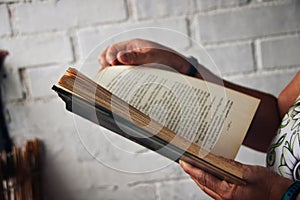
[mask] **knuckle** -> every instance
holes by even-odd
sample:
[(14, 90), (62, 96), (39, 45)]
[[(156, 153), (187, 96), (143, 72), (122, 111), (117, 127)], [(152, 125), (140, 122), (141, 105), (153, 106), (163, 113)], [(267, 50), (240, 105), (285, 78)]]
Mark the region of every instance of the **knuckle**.
[(235, 199), (236, 195), (236, 188), (237, 186), (233, 184), (231, 184), (225, 181), (222, 181), (222, 183), (218, 189), (218, 194), (224, 199)]
[(196, 179), (203, 185), (207, 185), (205, 184), (206, 182), (206, 178), (205, 173), (201, 173), (199, 174), (200, 173), (196, 174)]
[(129, 43), (137, 43), (141, 42), (141, 39), (136, 38), (134, 39), (129, 40)]

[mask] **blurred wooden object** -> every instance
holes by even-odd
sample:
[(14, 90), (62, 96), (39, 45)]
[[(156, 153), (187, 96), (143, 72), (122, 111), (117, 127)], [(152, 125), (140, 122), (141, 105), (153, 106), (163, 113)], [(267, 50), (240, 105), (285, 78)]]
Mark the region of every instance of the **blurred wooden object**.
[(33, 141), (27, 141), (24, 146), (24, 151), (19, 147), (13, 147), (12, 153), (7, 153), (4, 151), (1, 152), (0, 159), (0, 177), (1, 181), (0, 190), (0, 200), (38, 200), (42, 199), (41, 185), (41, 181), (40, 152), (40, 142), (37, 138)]
[[(17, 147), (13, 146), (12, 142), (9, 136), (4, 113), (4, 108), (1, 93), (2, 95), (1, 87), (0, 88), (0, 181), (0, 200), (38, 200), (42, 199), (41, 186), (41, 180), (40, 175), (41, 171), (40, 166), (40, 140), (28, 141), (25, 144), (23, 152), (21, 147)], [(0, 86), (1, 86), (2, 80), (4, 76), (3, 65), (5, 58), (9, 53), (6, 51), (0, 49)]]

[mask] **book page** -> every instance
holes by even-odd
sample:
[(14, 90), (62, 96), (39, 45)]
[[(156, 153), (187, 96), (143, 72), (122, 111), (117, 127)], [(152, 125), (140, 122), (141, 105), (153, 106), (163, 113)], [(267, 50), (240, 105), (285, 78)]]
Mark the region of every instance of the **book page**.
[(243, 94), (205, 81), (180, 74), (164, 70), (147, 67), (120, 66), (109, 67), (98, 73), (93, 80), (112, 93), (166, 127), (190, 141), (200, 146), (209, 152), (229, 158), (234, 158), (242, 142), (257, 108), (259, 103), (258, 99)]

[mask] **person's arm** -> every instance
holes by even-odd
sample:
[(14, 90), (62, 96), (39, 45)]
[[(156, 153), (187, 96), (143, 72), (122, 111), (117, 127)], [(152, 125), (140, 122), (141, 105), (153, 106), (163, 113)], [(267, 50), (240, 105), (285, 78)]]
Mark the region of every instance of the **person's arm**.
[[(106, 67), (120, 64), (129, 65), (140, 65), (150, 63), (158, 63), (166, 65), (181, 73), (185, 74), (189, 73), (191, 66), (187, 58), (173, 50), (160, 44), (145, 40), (136, 39), (114, 44), (106, 48), (99, 56), (99, 61), (101, 65), (101, 69)], [(271, 141), (280, 123), (280, 118), (277, 103), (277, 99), (271, 95), (251, 89), (247, 88), (228, 82), (217, 76), (201, 65), (197, 67), (197, 72), (195, 77), (219, 84), (224, 86), (250, 95), (259, 98), (261, 102), (247, 134), (243, 142), (243, 144), (260, 151), (266, 152)]]
[(294, 77), (292, 80), (279, 95), (278, 100), (278, 105), (281, 115), (282, 118), (284, 114), (288, 112), (289, 108), (293, 105), (296, 100), (296, 99), (300, 94), (300, 71), (298, 71), (298, 72)]

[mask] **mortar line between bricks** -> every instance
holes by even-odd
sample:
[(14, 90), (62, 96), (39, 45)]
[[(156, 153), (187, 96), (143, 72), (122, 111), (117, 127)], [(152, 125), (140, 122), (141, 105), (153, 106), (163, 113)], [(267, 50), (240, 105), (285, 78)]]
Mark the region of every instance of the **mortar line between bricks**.
[(295, 31), (284, 34), (272, 35), (271, 35), (267, 37), (264, 37), (258, 39), (263, 42), (265, 41), (269, 41), (273, 40), (282, 39), (289, 38), (300, 37), (300, 30)]
[(181, 18), (189, 18), (195, 16), (200, 13), (196, 11), (194, 11), (190, 13), (184, 13), (175, 15), (173, 14), (168, 14), (160, 17), (158, 16), (159, 17), (147, 18), (141, 18), (139, 20), (137, 16), (135, 22), (146, 22), (150, 20), (148, 19), (156, 21), (159, 20), (164, 20), (176, 17)]
[(159, 191), (159, 184), (158, 183), (154, 183), (155, 193), (155, 199), (157, 200), (161, 200), (161, 197)]
[(17, 1), (11, 1), (9, 2), (0, 2), (0, 5), (6, 4), (7, 5), (13, 5), (20, 4), (23, 2)]
[[(182, 16), (185, 16), (193, 14), (209, 14), (207, 15), (213, 14), (217, 14), (229, 11), (236, 11), (249, 8), (257, 8), (265, 6), (271, 6), (286, 5), (284, 4), (295, 2), (295, 0), (283, 0), (281, 1), (261, 2), (253, 2), (241, 4), (237, 4), (232, 6), (227, 6), (218, 8), (214, 8), (209, 10), (200, 11), (202, 10), (196, 10), (192, 13), (188, 14), (182, 14)], [(126, 21), (134, 17), (135, 16), (130, 14), (134, 13), (133, 4), (127, 0), (124, 0), (127, 10), (127, 16), (125, 19), (117, 21), (109, 22), (111, 21), (104, 22), (100, 22), (101, 24), (105, 24), (118, 23), (121, 21)], [(20, 1), (16, 1), (14, 2), (4, 2), (0, 3), (1, 4), (13, 5), (25, 3)], [(139, 22), (144, 20), (139, 20), (136, 18)], [(132, 13), (129, 12), (132, 11)], [(33, 3), (35, 2), (30, 2)]]
[(203, 47), (207, 48), (224, 47), (228, 46), (237, 45), (249, 44), (253, 42), (253, 40), (251, 39), (241, 39), (239, 40), (225, 41), (213, 43), (202, 43)]
[[(299, 68), (300, 64), (295, 64), (297, 65), (287, 65), (283, 66), (269, 67), (270, 68), (263, 66), (262, 67), (262, 68), (257, 70), (255, 73), (257, 73), (257, 75), (259, 75), (263, 73), (267, 74), (271, 74), (274, 73), (274, 74), (278, 73), (282, 73), (295, 70), (298, 68)], [(248, 74), (243, 74), (246, 75)]]
[(131, 183), (127, 184), (128, 187), (136, 187), (134, 186), (145, 184), (145, 185), (159, 183), (165, 183), (177, 181), (189, 180), (189, 177), (177, 177), (175, 178), (159, 179), (154, 180), (142, 181), (138, 181)]
[(138, 18), (135, 16), (136, 11), (135, 13), (134, 3), (130, 0), (125, 0), (125, 2), (127, 13), (127, 17), (128, 21), (134, 21), (134, 20)]
[(80, 60), (74, 61), (74, 58), (73, 61), (68, 61), (62, 62), (64, 61), (60, 62), (59, 61), (53, 62), (46, 62), (38, 64), (21, 65), (13, 66), (18, 69), (24, 68), (25, 69), (30, 69), (39, 68), (55, 66), (60, 65), (60, 66), (69, 65), (73, 65), (75, 66), (80, 64)]
[(228, 12), (237, 11), (241, 11), (247, 9), (252, 9), (264, 7), (281, 6), (290, 3), (296, 2), (296, 0), (285, 0), (281, 1), (277, 1), (263, 2), (258, 2), (250, 3), (252, 2), (245, 4), (226, 7), (223, 7), (209, 10), (205, 11), (205, 10), (203, 11), (199, 10), (198, 13), (200, 15), (213, 15), (220, 14)]
[(228, 79), (246, 78), (256, 77), (265, 76), (274, 75), (278, 75), (286, 73), (290, 73), (298, 71), (299, 69), (300, 63), (299, 66), (295, 65), (294, 65), (291, 67), (287, 67), (284, 69), (280, 68), (272, 68), (267, 70), (266, 68), (261, 69), (263, 70), (258, 70), (254, 72), (246, 73), (237, 74), (233, 75), (229, 75), (223, 76), (223, 78)]
[(6, 106), (15, 106), (28, 104), (38, 102), (36, 103), (42, 102), (46, 103), (58, 98), (57, 95), (49, 95), (47, 96), (42, 97), (38, 97), (27, 99), (18, 99), (12, 100), (8, 102), (5, 102)]
[(189, 49), (190, 48), (194, 45), (191, 44), (194, 42), (191, 41), (192, 39), (191, 40), (192, 36), (192, 29), (191, 31), (192, 25), (191, 27), (192, 19), (189, 17), (186, 18), (187, 28), (187, 35), (190, 41)]
[(17, 33), (16, 31), (14, 35), (10, 37), (6, 36), (7, 37), (1, 37), (4, 38), (9, 38), (7, 39), (21, 37), (27, 38), (35, 36), (57, 36), (65, 34), (66, 36), (68, 33), (68, 32), (73, 30), (71, 27), (70, 29), (58, 30), (41, 31), (35, 32), (29, 32)]
[(296, 69), (300, 67), (300, 63), (296, 64), (290, 65), (285, 65), (271, 66), (273, 67), (267, 66), (263, 66), (262, 70), (260, 71), (266, 71), (266, 72), (270, 71), (274, 71), (278, 70), (279, 71), (287, 69), (286, 70), (292, 69)]
[[(227, 46), (225, 45), (240, 44), (249, 43), (253, 41), (254, 40), (267, 40), (270, 38), (277, 38), (288, 36), (286, 37), (291, 37), (300, 35), (300, 30), (297, 30), (293, 31), (278, 33), (269, 34), (264, 36), (258, 36), (246, 38), (240, 38), (236, 39), (224, 40), (220, 41), (202, 42), (202, 45), (206, 47), (212, 47), (222, 45)], [(110, 24), (109, 25), (101, 26), (93, 26), (81, 27), (75, 30), (78, 32), (81, 31), (95, 31), (97, 32), (104, 28), (109, 28), (114, 26)], [(180, 17), (173, 17), (169, 18), (164, 18), (166, 21), (174, 19), (185, 19), (189, 21), (187, 22), (190, 22), (190, 19), (185, 17), (184, 18)], [(191, 23), (189, 23), (188, 24), (188, 30), (191, 35)], [(139, 21), (137, 21), (132, 23), (135, 25), (142, 24), (144, 24)], [(145, 24), (145, 22), (149, 23), (157, 21), (155, 20), (146, 20), (148, 21), (144, 21)], [(130, 23), (124, 23), (126, 24), (121, 24), (124, 25), (133, 25)], [(197, 16), (192, 16), (195, 17)]]
[[(27, 36), (38, 35), (59, 34), (63, 34), (63, 33), (67, 34), (68, 32), (84, 30), (85, 29), (98, 27), (101, 28), (104, 26), (114, 26), (119, 25), (125, 22), (126, 24), (128, 21), (128, 25), (131, 25), (132, 22), (125, 20), (118, 20), (120, 21), (116, 21), (110, 22), (111, 21), (105, 22), (100, 22), (88, 25), (87, 26), (83, 25), (75, 26), (64, 29), (54, 29), (38, 31), (20, 32), (15, 31), (15, 34), (12, 36), (17, 36), (15, 37), (22, 36)], [(13, 24), (15, 24), (14, 22)]]
[[(149, 25), (147, 24), (155, 23), (159, 21), (164, 21), (162, 22), (173, 20), (184, 20), (188, 18), (184, 15), (182, 16), (173, 16), (165, 18), (157, 18), (149, 19), (141, 21), (127, 21), (124, 23), (120, 23), (117, 25), (122, 26), (129, 26), (130, 29), (141, 28), (145, 27), (145, 23), (147, 28)], [(116, 24), (106, 24), (102, 25), (98, 25), (92, 26), (80, 27), (76, 30), (79, 31), (100, 31), (103, 29), (115, 27)], [(132, 27), (130, 26), (135, 26), (137, 25), (142, 25), (142, 27)], [(163, 26), (162, 28), (164, 28)]]
[(8, 35), (10, 36), (14, 35), (14, 32), (12, 20), (12, 12), (8, 5), (6, 5), (8, 13), (9, 23), (11, 33)]
[(60, 65), (64, 66), (65, 65), (72, 65), (76, 63), (72, 61), (73, 62), (64, 62), (66, 63), (58, 62), (52, 62), (39, 64), (35, 64), (23, 66), (22, 65), (18, 66), (15, 67), (18, 69), (30, 69), (39, 68), (48, 67)]
[(262, 58), (261, 47), (259, 43), (260, 42), (256, 40), (251, 43), (252, 52), (254, 67), (255, 71), (257, 71), (262, 68)]
[(72, 63), (76, 63), (78, 61), (79, 55), (78, 51), (79, 49), (77, 42), (76, 36), (72, 35), (69, 36), (71, 46), (72, 56), (73, 54), (73, 59)]
[(15, 34), (11, 36), (1, 36), (0, 38), (3, 39), (10, 39), (19, 38), (26, 39), (30, 39), (34, 37), (49, 37), (62, 36), (68, 36), (68, 31), (70, 30), (55, 30), (53, 31), (47, 32), (43, 32), (27, 33), (16, 33), (15, 31)]
[[(102, 22), (89, 25), (85, 26), (76, 26), (64, 29), (56, 29), (41, 31), (24, 32), (16, 33), (12, 36), (15, 37), (27, 37), (43, 35), (50, 35), (57, 34), (55, 35), (64, 34), (68, 34), (69, 32), (90, 31), (98, 31), (102, 29), (114, 27), (117, 25), (120, 26), (122, 25), (127, 26), (138, 25), (142, 25), (145, 23), (151, 23), (159, 21), (157, 20), (162, 20), (166, 21), (176, 19), (186, 19), (186, 16), (182, 15), (184, 16), (172, 16), (167, 18), (161, 19), (153, 19), (142, 21), (129, 21), (131, 20), (117, 21), (104, 23)], [(5, 35), (0, 37), (1, 38), (13, 38)]]
[(190, 34), (189, 36), (192, 42), (191, 43), (191, 49), (194, 45), (194, 43), (200, 43), (199, 40), (200, 42), (200, 37), (196, 30), (197, 28), (197, 18), (196, 14), (189, 16), (188, 21), (189, 19), (189, 24), (187, 25), (189, 25), (188, 29)]
[(23, 98), (25, 101), (31, 99), (32, 95), (31, 92), (29, 84), (30, 85), (29, 77), (28, 79), (26, 72), (26, 68), (20, 68), (19, 67), (18, 72), (20, 79), (21, 84), (23, 88), (22, 94), (23, 92)]
[(128, 0), (124, 0), (124, 4), (126, 9), (126, 15), (125, 19), (121, 20), (124, 21), (128, 21), (130, 18), (130, 11), (129, 7)]
[(266, 36), (260, 36), (245, 38), (239, 39), (235, 39), (219, 41), (206, 42), (202, 42), (202, 45), (205, 47), (212, 47), (225, 46), (229, 46), (235, 44), (241, 44), (250, 43), (255, 40), (259, 40), (263, 41), (267, 40), (278, 39), (286, 37), (295, 37), (300, 36), (300, 30), (295, 30), (297, 31), (293, 31), (287, 32), (270, 34)]

